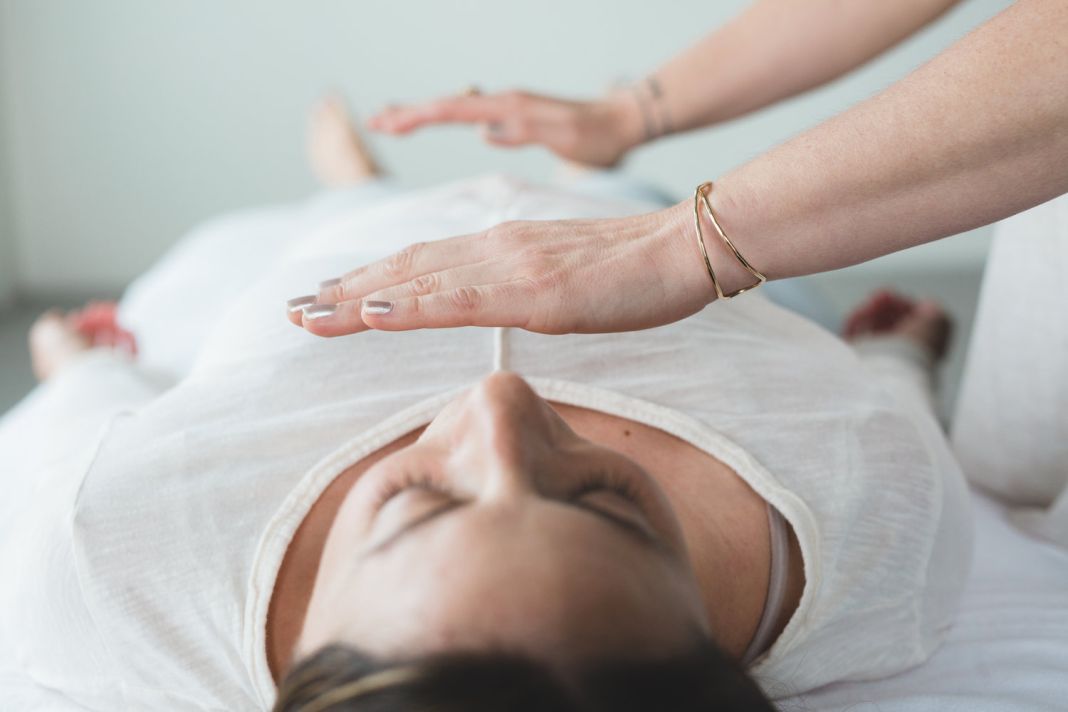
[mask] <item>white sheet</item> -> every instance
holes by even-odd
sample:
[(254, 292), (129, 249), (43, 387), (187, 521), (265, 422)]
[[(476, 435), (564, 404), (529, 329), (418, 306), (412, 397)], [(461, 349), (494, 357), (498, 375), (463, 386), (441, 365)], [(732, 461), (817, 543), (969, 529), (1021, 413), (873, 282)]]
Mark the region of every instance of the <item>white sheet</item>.
[(959, 618), (945, 645), (923, 666), (882, 681), (834, 685), (781, 705), (782, 710), (814, 712), (935, 712), (1048, 712), (1068, 710), (1068, 550), (1027, 537), (1007, 523), (1002, 507), (978, 493), (975, 497), (976, 557), (973, 574), (964, 594)]

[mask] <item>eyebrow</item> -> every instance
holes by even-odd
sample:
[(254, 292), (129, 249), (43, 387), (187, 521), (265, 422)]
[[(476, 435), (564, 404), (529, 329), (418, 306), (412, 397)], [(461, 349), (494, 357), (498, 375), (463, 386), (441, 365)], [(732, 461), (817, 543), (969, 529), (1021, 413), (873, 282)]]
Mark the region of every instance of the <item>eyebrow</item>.
[[(664, 543), (645, 528), (628, 519), (576, 501), (556, 500), (563, 505), (586, 513), (612, 525), (613, 529), (622, 533), (647, 548), (657, 552), (671, 554), (670, 550)], [(364, 551), (360, 558), (365, 559), (383, 552), (408, 535), (449, 513), (470, 506), (470, 501), (453, 500), (414, 519), (382, 541)]]

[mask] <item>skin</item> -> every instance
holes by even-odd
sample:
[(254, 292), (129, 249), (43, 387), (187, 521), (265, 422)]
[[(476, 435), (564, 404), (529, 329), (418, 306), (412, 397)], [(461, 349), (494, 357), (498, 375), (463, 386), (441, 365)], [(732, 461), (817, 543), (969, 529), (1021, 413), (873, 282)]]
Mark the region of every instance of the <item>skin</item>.
[(40, 316), (35, 322), (29, 334), (29, 348), (31, 353), (33, 370), (38, 381), (44, 382), (66, 368), (93, 348), (104, 348), (115, 349), (131, 357), (137, 354), (136, 340), (132, 334), (120, 326), (117, 321), (117, 304), (110, 302), (90, 302), (82, 308), (66, 313), (53, 309)]
[[(675, 130), (692, 130), (736, 118), (831, 81), (875, 57), (941, 16), (960, 0), (901, 0), (891, 3), (873, 3), (866, 0), (808, 0), (804, 3), (761, 0), (668, 62), (653, 74), (663, 89), (664, 105)], [(449, 123), (481, 124), (486, 142), (505, 148), (539, 143), (563, 158), (588, 165), (612, 166), (645, 140), (641, 109), (633, 90), (614, 92), (595, 101), (569, 101), (517, 91), (488, 95), (442, 97), (432, 102), (388, 107), (368, 120), (369, 128), (393, 135), (403, 135), (427, 126)]]
[[(722, 226), (748, 260), (771, 279), (837, 269), (993, 222), (1068, 192), (1068, 93), (1054, 90), (1068, 74), (1068, 6), (1060, 0), (1021, 0), (909, 76), (879, 94), (718, 179), (709, 197)], [(630, 330), (672, 322), (694, 313), (716, 298), (695, 244), (693, 201), (688, 199), (665, 210), (622, 220), (512, 222), (478, 233), (410, 248), (381, 262), (359, 268), (317, 295), (322, 307), (298, 321), (313, 334), (334, 336), (373, 329), (388, 330), (467, 325), (516, 326), (547, 333)], [(657, 72), (675, 125), (708, 126), (820, 84), (863, 62), (938, 16), (950, 2), (874, 3), (872, 2), (762, 3)], [(559, 154), (583, 161), (582, 146), (598, 146), (591, 162), (603, 165), (624, 154), (636, 139), (636, 101), (618, 96), (571, 110), (531, 95), (511, 94), (501, 97), (469, 97), (386, 111), (371, 125), (397, 134), (446, 120), (514, 127), (513, 143), (543, 143)], [(700, 217), (712, 263), (727, 293), (754, 281), (721, 244), (706, 216)], [(593, 139), (593, 125), (616, 138), (609, 150)], [(722, 79), (723, 56), (730, 56), (730, 78)]]
[[(268, 659), (277, 678), (290, 664), (294, 650), (301, 656), (328, 642), (344, 641), (385, 656), (504, 645), (564, 663), (610, 652), (667, 652), (689, 643), (696, 632), (710, 633), (731, 655), (740, 656), (756, 629), (768, 583), (769, 538), (764, 501), (724, 464), (663, 432), (627, 420), (542, 400), (515, 374), (498, 372), (444, 409), (425, 430), (405, 437), (340, 474), (306, 518), (291, 545), (276, 583), (268, 620)], [(434, 484), (405, 490), (375, 512), (376, 495), (407, 472), (426, 474)], [(795, 540), (788, 606), (778, 625), (784, 626), (800, 598), (805, 581)], [(594, 474), (605, 470), (636, 489), (637, 501), (608, 489)], [(438, 510), (442, 513), (398, 536), (397, 532)]]

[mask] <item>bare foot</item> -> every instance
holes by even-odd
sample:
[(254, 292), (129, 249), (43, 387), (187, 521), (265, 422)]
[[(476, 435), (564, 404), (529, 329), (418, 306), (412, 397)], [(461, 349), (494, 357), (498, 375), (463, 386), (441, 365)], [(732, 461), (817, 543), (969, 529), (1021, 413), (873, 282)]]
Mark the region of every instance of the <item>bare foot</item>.
[(39, 381), (46, 381), (83, 354), (95, 348), (109, 348), (134, 357), (138, 351), (134, 335), (119, 326), (117, 319), (117, 305), (112, 302), (91, 302), (84, 307), (66, 314), (56, 310), (51, 310), (40, 317), (31, 328), (29, 342), (33, 369)]
[(843, 337), (849, 341), (869, 336), (897, 336), (909, 339), (929, 353), (935, 363), (943, 359), (948, 349), (952, 332), (952, 321), (939, 304), (930, 300), (912, 300), (889, 290), (882, 290), (872, 294), (867, 301), (855, 308), (847, 318), (843, 331)]
[(91, 340), (79, 332), (69, 319), (57, 310), (50, 310), (37, 319), (30, 331), (29, 342), (33, 370), (38, 380), (42, 382), (46, 381), (74, 360), (92, 348)]
[(314, 173), (324, 186), (335, 187), (358, 184), (378, 175), (381, 171), (354, 125), (343, 100), (334, 94), (319, 101), (311, 110), (308, 123), (307, 141), (308, 159)]

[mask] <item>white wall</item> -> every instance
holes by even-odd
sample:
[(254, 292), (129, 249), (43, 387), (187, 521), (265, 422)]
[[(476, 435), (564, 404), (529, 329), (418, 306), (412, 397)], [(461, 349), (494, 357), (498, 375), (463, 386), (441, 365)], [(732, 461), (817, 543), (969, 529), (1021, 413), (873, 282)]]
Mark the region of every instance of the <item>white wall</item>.
[[(214, 213), (247, 205), (298, 198), (315, 187), (302, 160), (303, 112), (311, 100), (330, 86), (342, 89), (357, 108), (369, 110), (386, 102), (453, 92), (475, 81), (487, 90), (516, 86), (577, 96), (591, 95), (619, 78), (639, 76), (741, 8), (745, 1), (548, 0), (524, 3), (495, 0), (317, 1), (296, 3), (259, 0), (155, 2), (120, 0), (0, 0), (7, 21), (0, 28), (8, 90), (3, 98), (20, 285), (41, 292), (116, 290), (195, 222)], [(628, 168), (680, 194), (885, 86), (1009, 3), (1005, 0), (970, 0), (932, 28), (849, 79), (759, 115), (695, 135), (673, 138), (636, 154)], [(552, 161), (538, 149), (506, 153), (483, 147), (469, 130), (443, 129), (404, 140), (379, 139), (375, 145), (387, 167), (418, 185), (489, 170), (505, 170), (536, 178), (547, 177)], [(971, 240), (966, 248), (935, 248), (924, 260), (980, 258)]]

